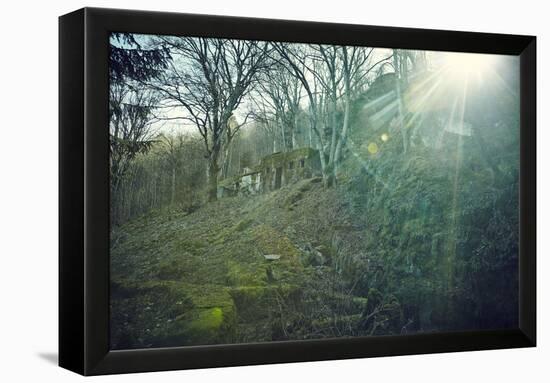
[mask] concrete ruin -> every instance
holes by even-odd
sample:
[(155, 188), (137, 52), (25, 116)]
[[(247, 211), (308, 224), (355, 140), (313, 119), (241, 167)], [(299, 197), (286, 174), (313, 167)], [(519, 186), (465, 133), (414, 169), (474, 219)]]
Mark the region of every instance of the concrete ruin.
[(240, 195), (251, 195), (269, 192), (300, 180), (310, 178), (321, 175), (321, 168), (319, 156), (319, 152), (311, 148), (308, 147), (296, 149), (288, 152), (277, 152), (262, 158), (259, 164), (251, 168), (246, 167), (242, 170), (241, 174), (226, 178), (218, 183), (218, 198)]

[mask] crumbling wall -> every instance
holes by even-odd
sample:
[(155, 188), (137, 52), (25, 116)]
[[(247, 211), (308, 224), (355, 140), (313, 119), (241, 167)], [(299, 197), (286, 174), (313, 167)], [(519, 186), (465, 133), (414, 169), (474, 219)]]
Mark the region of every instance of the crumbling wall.
[(253, 168), (244, 168), (242, 174), (227, 178), (219, 183), (218, 192), (218, 198), (243, 194), (249, 195), (268, 192), (303, 179), (312, 177), (320, 174), (321, 170), (319, 155), (317, 150), (310, 148), (302, 148), (287, 152), (278, 152), (265, 157), (261, 160), (259, 165)]
[(318, 151), (311, 148), (302, 148), (287, 152), (279, 152), (263, 158), (260, 164), (261, 174), (263, 178), (262, 185), (262, 190), (265, 192), (278, 189), (283, 186), (306, 178), (310, 178), (320, 173), (320, 162), (318, 156)]

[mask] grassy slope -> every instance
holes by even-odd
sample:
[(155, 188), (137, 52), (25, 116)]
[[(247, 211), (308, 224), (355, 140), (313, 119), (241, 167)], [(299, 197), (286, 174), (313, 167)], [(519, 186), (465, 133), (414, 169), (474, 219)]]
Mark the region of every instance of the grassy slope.
[[(302, 306), (293, 310), (292, 305), (301, 305), (305, 285), (328, 269), (330, 253), (327, 233), (342, 232), (349, 233), (351, 228), (346, 211), (347, 203), (338, 198), (336, 190), (323, 190), (318, 179), (303, 181), (266, 195), (228, 198), (207, 205), (188, 215), (175, 211), (155, 212), (130, 222), (113, 232), (111, 257), (112, 293), (113, 347), (117, 348), (256, 341), (305, 337), (312, 334), (289, 334), (284, 311), (304, 311)], [(264, 260), (265, 254), (279, 254), (281, 258), (275, 261)], [(320, 249), (314, 252), (319, 259), (311, 259), (312, 254), (304, 249)], [(360, 304), (352, 311), (360, 312)]]
[[(245, 342), (344, 336), (398, 334), (403, 331), (427, 331), (514, 327), (517, 316), (517, 280), (500, 275), (517, 275), (517, 207), (514, 197), (517, 184), (504, 182), (498, 188), (493, 185), (486, 169), (478, 169), (476, 157), (464, 157), (465, 165), (457, 169), (452, 152), (441, 155), (420, 147), (406, 157), (394, 159), (391, 148), (381, 144), (379, 153), (371, 157), (360, 148), (355, 152), (369, 161), (347, 163), (336, 187), (323, 190), (319, 179), (304, 180), (266, 195), (228, 198), (206, 205), (188, 215), (176, 209), (153, 212), (117, 228), (112, 234), (111, 254), (112, 292), (112, 348), (127, 348)], [(268, 262), (263, 255), (278, 254), (280, 259)]]

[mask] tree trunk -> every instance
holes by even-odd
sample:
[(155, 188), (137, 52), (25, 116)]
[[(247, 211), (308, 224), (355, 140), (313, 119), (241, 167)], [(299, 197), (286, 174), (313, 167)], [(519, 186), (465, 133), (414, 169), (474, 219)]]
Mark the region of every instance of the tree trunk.
[(175, 200), (176, 179), (176, 167), (174, 166), (172, 167), (171, 184), (171, 204), (174, 204)]
[(322, 176), (323, 180), (323, 186), (326, 187), (330, 187), (332, 183), (330, 175), (332, 173), (328, 171), (328, 167), (326, 159), (322, 148), (320, 148), (319, 151), (321, 167)]
[[(319, 142), (319, 153), (320, 157), (321, 169), (323, 181), (323, 186), (326, 188), (330, 187), (334, 184), (334, 180), (332, 168), (332, 164), (329, 157), (328, 162), (325, 153), (325, 148), (321, 139)], [(317, 134), (320, 136), (320, 133)]]
[(335, 180), (337, 173), (342, 150), (343, 145), (346, 143), (349, 126), (350, 111), (351, 97), (351, 86), (350, 69), (348, 64), (346, 48), (344, 46), (344, 83), (345, 87), (344, 90), (345, 94), (344, 101), (344, 119), (342, 128), (342, 132), (336, 146), (334, 159), (334, 163), (333, 167)]
[(277, 138), (277, 134), (273, 134), (272, 137), (272, 149), (271, 153), (276, 153), (278, 151)]
[(207, 170), (207, 202), (217, 201), (218, 177), (220, 171), (220, 167), (218, 163), (219, 154), (219, 148), (215, 148), (210, 154), (208, 159)]
[(313, 131), (311, 126), (309, 126), (308, 135), (309, 143), (309, 147), (313, 147), (313, 139), (312, 135)]
[(287, 142), (285, 132), (285, 127), (283, 122), (282, 121), (278, 121), (277, 125), (278, 124), (280, 128), (282, 140), (282, 151), (285, 152), (287, 151)]
[(336, 93), (334, 89), (331, 99), (331, 124), (330, 122), (331, 128), (331, 136), (329, 156), (329, 163), (331, 166), (334, 162), (334, 158), (336, 145), (337, 135), (337, 127), (336, 129), (337, 120), (336, 115), (337, 111), (336, 98)]
[(228, 177), (232, 154), (232, 146), (231, 148), (232, 142), (232, 140), (229, 136), (228, 139), (224, 152), (224, 161), (222, 167), (222, 176), (224, 179)]
[(297, 121), (297, 117), (296, 115), (293, 119), (293, 124), (291, 128), (291, 148), (292, 150), (297, 148), (298, 147), (296, 135), (296, 129), (298, 124)]
[(347, 139), (347, 135), (349, 128), (350, 101), (348, 96), (346, 96), (346, 103), (344, 113), (344, 120), (341, 135), (336, 147), (334, 161), (334, 172), (336, 176), (338, 170), (339, 162), (341, 157), (342, 149), (345, 144)]
[(405, 154), (408, 152), (408, 139), (404, 124), (404, 119), (403, 112), (404, 114), (403, 106), (401, 86), (401, 82), (403, 74), (403, 69), (402, 64), (399, 59), (399, 54), (394, 53), (394, 65), (396, 73), (395, 80), (396, 92), (398, 111), (398, 123), (400, 132), (402, 136), (403, 146), (403, 150)]

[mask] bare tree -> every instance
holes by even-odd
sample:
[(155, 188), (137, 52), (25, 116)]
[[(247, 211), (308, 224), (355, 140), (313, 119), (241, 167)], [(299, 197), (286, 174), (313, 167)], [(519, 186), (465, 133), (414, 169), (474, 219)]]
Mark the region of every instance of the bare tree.
[(260, 130), (267, 139), (268, 143), (267, 152), (272, 153), (279, 151), (280, 132), (279, 131), (280, 126), (277, 121), (276, 111), (269, 98), (262, 94), (262, 92), (255, 92), (252, 98), (254, 104), (252, 112), (252, 117), (255, 123), (256, 128)]
[[(319, 77), (315, 75), (314, 63), (308, 62), (308, 51), (307, 46), (301, 45), (292, 45), (283, 43), (279, 43), (275, 45), (277, 51), (280, 56), (280, 60), (295, 77), (300, 81), (307, 96), (309, 103), (310, 129), (315, 135), (319, 143), (320, 160), (323, 176), (323, 180), (326, 187), (330, 182), (327, 176), (327, 162), (324, 153), (324, 137), (321, 126), (322, 118), (322, 97), (317, 90), (319, 87)], [(312, 65), (309, 68), (308, 64)]]
[[(261, 80), (259, 88), (256, 95), (262, 104), (262, 110), (264, 110), (264, 117), (268, 117), (265, 112), (266, 104), (271, 111), (272, 115), (271, 119), (278, 131), (282, 144), (282, 150), (291, 150), (297, 147), (297, 141), (298, 119), (300, 111), (300, 102), (302, 94), (302, 85), (300, 81), (281, 64), (276, 64), (271, 66), (270, 70), (266, 72)], [(277, 139), (277, 133), (272, 138)]]
[(114, 195), (117, 191), (121, 181), (131, 162), (139, 153), (144, 153), (150, 148), (154, 141), (151, 127), (154, 120), (153, 110), (157, 102), (156, 95), (152, 91), (130, 86), (123, 82), (116, 82), (111, 84), (109, 105), (110, 117), (110, 151), (111, 187)]
[[(277, 44), (277, 51), (288, 69), (302, 84), (309, 101), (311, 129), (315, 134), (320, 145), (319, 151), (324, 182), (325, 186), (330, 186), (335, 182), (338, 165), (342, 158), (342, 152), (349, 134), (351, 106), (371, 71), (391, 57), (384, 57), (375, 62), (372, 57), (374, 48), (313, 45), (290, 46), (283, 44)], [(343, 118), (338, 117), (342, 110)]]
[(229, 173), (229, 169), (233, 151), (233, 143), (234, 139), (240, 131), (240, 129), (248, 123), (248, 120), (251, 115), (251, 111), (245, 115), (243, 122), (239, 123), (235, 114), (231, 115), (227, 123), (225, 135), (224, 148), (222, 160), (222, 177), (224, 178), (228, 177)]
[(355, 101), (360, 91), (365, 85), (369, 75), (382, 64), (391, 58), (391, 56), (385, 56), (373, 61), (373, 56), (374, 48), (356, 47), (350, 47), (342, 46), (339, 53), (341, 59), (343, 83), (342, 95), (341, 95), (343, 106), (343, 114), (342, 127), (334, 151), (333, 166), (335, 175), (337, 173), (339, 164), (342, 156), (342, 149), (345, 147), (350, 128), (351, 110), (352, 103)]
[(176, 190), (176, 176), (182, 160), (181, 155), (182, 150), (184, 147), (185, 142), (184, 140), (185, 136), (181, 135), (163, 135), (159, 137), (162, 145), (162, 150), (166, 157), (170, 170), (170, 177), (171, 181), (170, 186), (170, 204), (174, 204), (175, 200)]
[(230, 119), (254, 84), (258, 74), (265, 66), (269, 44), (264, 42), (202, 38), (176, 37), (163, 37), (158, 39), (157, 43), (168, 47), (173, 58), (169, 69), (157, 80), (149, 84), (164, 96), (164, 108), (179, 110), (184, 112), (176, 116), (169, 116), (168, 119), (181, 119), (190, 123), (197, 128), (203, 140), (205, 155), (208, 160), (207, 173), (208, 182), (207, 191), (207, 200), (217, 200), (217, 184), (220, 171), (223, 149), (231, 143), (231, 139), (236, 133), (239, 127), (228, 132)]

